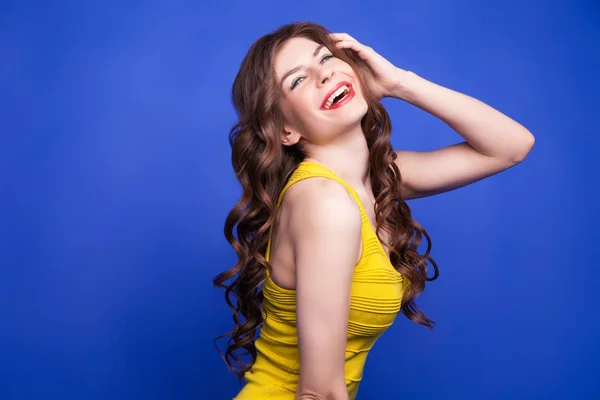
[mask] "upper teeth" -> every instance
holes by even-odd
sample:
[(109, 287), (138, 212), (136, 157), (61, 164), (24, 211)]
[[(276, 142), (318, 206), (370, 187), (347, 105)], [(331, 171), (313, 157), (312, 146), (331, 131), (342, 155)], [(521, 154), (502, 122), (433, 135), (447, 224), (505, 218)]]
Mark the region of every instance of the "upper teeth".
[(333, 99), (343, 93), (350, 90), (348, 86), (344, 85), (339, 88), (333, 93), (331, 94), (327, 100), (327, 101), (323, 107), (325, 109), (326, 109), (330, 108), (333, 102)]

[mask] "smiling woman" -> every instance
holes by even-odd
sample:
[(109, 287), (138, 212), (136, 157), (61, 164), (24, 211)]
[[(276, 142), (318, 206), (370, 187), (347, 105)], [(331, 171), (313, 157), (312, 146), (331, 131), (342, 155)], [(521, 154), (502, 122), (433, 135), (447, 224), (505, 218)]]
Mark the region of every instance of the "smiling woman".
[[(430, 256), (431, 241), (427, 233), (412, 217), (406, 199), (430, 195), (457, 188), (517, 164), (533, 146), (530, 133), (514, 121), (477, 100), (426, 81), (415, 74), (398, 68), (346, 34), (333, 34), (315, 23), (288, 24), (258, 39), (249, 50), (234, 81), (232, 95), (239, 119), (230, 132), (233, 167), (244, 193), (225, 221), (225, 236), (238, 255), (238, 262), (229, 270), (218, 274), (212, 282), (225, 291), (225, 298), (234, 315), (235, 329), (221, 336), (231, 335), (224, 359), (230, 369), (247, 382), (234, 399), (355, 399), (368, 353), (382, 333), (391, 326), (399, 312), (416, 323), (433, 329), (434, 323), (414, 304), (427, 282), (438, 278), (438, 268)], [(392, 150), (390, 117), (379, 100), (388, 95), (406, 100), (443, 119), (468, 141), (427, 153)], [(428, 244), (423, 255), (417, 251), (424, 236)], [(245, 354), (252, 358), (246, 364), (238, 357)], [(433, 266), (433, 276), (428, 277), (428, 263)]]
[[(235, 399), (355, 398), (368, 351), (401, 311), (414, 322), (433, 328), (433, 322), (424, 316), (414, 302), (425, 286), (425, 281), (435, 279), (439, 271), (429, 256), (430, 242), (424, 255), (416, 253), (422, 236), (429, 238), (424, 229), (411, 218), (408, 206), (401, 198), (401, 181), (390, 139), (389, 116), (367, 84), (370, 69), (354, 50), (339, 48), (331, 34), (323, 27), (308, 22), (284, 26), (254, 43), (243, 61), (234, 83), (232, 97), (240, 119), (230, 132), (233, 168), (245, 192), (228, 216), (225, 225), (226, 236), (240, 258), (233, 268), (216, 276), (214, 284), (225, 290), (226, 298), (237, 322), (224, 357), (227, 364), (246, 384)], [(427, 260), (434, 266), (434, 278), (427, 278)], [(238, 355), (251, 355), (250, 363), (244, 364)], [(238, 239), (233, 233), (237, 224)], [(260, 327), (260, 336), (253, 340)]]

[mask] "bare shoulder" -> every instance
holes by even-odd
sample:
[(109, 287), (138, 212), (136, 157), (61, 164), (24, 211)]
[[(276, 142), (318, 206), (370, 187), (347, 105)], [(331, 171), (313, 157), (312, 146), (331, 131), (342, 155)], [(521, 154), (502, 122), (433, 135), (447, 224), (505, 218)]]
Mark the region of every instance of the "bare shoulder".
[(320, 228), (330, 228), (346, 229), (359, 235), (361, 224), (360, 211), (356, 202), (345, 187), (340, 183), (331, 179), (318, 177), (313, 177), (296, 183), (289, 188), (284, 199), (290, 214), (290, 233), (297, 239), (302, 240), (308, 234), (312, 235), (320, 233)]
[(295, 189), (290, 195), (288, 207), (288, 229), (295, 267), (296, 285), (300, 287), (302, 280), (306, 283), (313, 279), (320, 279), (326, 274), (337, 276), (340, 282), (349, 282), (361, 250), (361, 227), (362, 221), (358, 205), (346, 188), (340, 183), (332, 179), (314, 177), (295, 183), (289, 190)]

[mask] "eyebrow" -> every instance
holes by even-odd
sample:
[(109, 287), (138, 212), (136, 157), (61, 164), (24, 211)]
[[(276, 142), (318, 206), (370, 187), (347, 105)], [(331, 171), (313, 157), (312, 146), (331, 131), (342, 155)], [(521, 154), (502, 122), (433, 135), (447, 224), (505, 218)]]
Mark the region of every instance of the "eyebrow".
[[(280, 86), (284, 84), (282, 83), (291, 75), (295, 73), (300, 70), (303, 66), (301, 65), (295, 67), (289, 71), (285, 74), (283, 76), (280, 81)], [(317, 56), (320, 51), (325, 45), (322, 44), (317, 47), (313, 53), (313, 58)]]

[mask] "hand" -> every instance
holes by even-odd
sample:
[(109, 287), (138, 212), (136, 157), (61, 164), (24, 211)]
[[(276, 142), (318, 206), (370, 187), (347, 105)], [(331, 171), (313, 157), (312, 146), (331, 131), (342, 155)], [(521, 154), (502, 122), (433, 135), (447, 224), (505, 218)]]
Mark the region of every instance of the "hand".
[(395, 66), (386, 59), (374, 51), (371, 47), (365, 46), (349, 35), (345, 33), (332, 33), (331, 36), (338, 48), (349, 48), (356, 52), (358, 56), (366, 62), (371, 72), (371, 76), (366, 76), (369, 87), (378, 100), (388, 97), (395, 97), (402, 85), (403, 78), (405, 77), (406, 71)]

